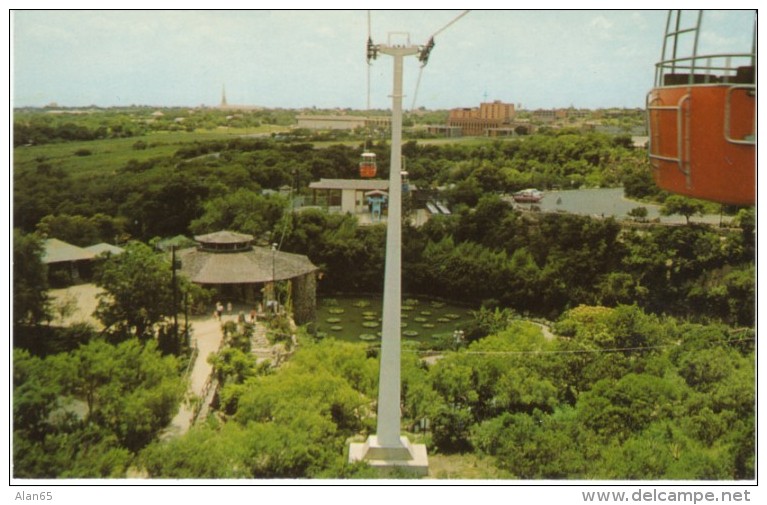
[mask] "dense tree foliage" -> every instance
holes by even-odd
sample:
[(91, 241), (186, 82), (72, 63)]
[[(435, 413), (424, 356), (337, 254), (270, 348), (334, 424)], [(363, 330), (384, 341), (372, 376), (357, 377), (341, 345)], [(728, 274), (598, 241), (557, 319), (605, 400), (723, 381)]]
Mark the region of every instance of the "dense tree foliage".
[[(142, 465), (151, 477), (199, 478), (287, 478), (368, 475), (362, 470), (344, 469), (344, 446), (347, 438), (370, 425), (370, 399), (376, 394), (377, 361), (368, 357), (364, 347), (329, 340), (315, 345), (307, 340), (287, 363), (272, 373), (229, 373), (220, 394), (228, 412), (223, 422), (212, 417), (207, 423), (194, 428), (186, 435), (169, 443), (160, 442), (150, 446), (142, 452)], [(231, 352), (225, 350), (215, 361), (218, 370), (231, 369)], [(248, 358), (254, 363), (253, 355), (239, 357), (244, 363)]]
[(14, 476), (21, 478), (72, 477), (123, 477), (136, 452), (152, 440), (170, 421), (176, 410), (184, 388), (179, 376), (179, 364), (175, 357), (161, 356), (154, 342), (140, 344), (135, 338), (115, 346), (95, 339), (72, 352), (55, 354), (41, 359), (21, 350), (14, 351), (13, 404), (14, 450)]
[(80, 141), (90, 141), (100, 139), (129, 137), (143, 133), (144, 129), (129, 120), (124, 116), (116, 114), (110, 117), (90, 118), (79, 117), (73, 114), (60, 114), (20, 113), (15, 116), (13, 134), (14, 146), (35, 145), (57, 142)]
[(47, 270), (42, 259), (44, 251), (42, 242), (38, 235), (30, 234), (25, 234), (14, 228), (13, 240), (13, 325), (34, 325), (42, 322), (49, 317), (51, 309), (47, 292), (48, 287)]
[(86, 247), (103, 242), (112, 243), (124, 242), (124, 234), (125, 224), (124, 220), (107, 216), (103, 214), (95, 214), (89, 217), (78, 215), (59, 214), (59, 215), (47, 215), (38, 222), (36, 229), (41, 236), (54, 237), (65, 242), (82, 247)]
[[(207, 200), (227, 196), (243, 188), (256, 192), (288, 186), (305, 195), (309, 183), (320, 178), (356, 178), (358, 159), (363, 146), (333, 145), (321, 148), (291, 140), (233, 138), (225, 140), (191, 142), (179, 145), (172, 155), (153, 155), (162, 145), (141, 140), (141, 156), (136, 154), (136, 142), (129, 151), (103, 158), (104, 169), (79, 178), (76, 170), (63, 171), (61, 157), (50, 158), (45, 154), (30, 158), (14, 169), (14, 214), (18, 226), (30, 232), (44, 216), (63, 214), (88, 218), (100, 213), (121, 220), (135, 238), (147, 240), (156, 235), (165, 236), (188, 232), (190, 223), (201, 217)], [(452, 187), (447, 195), (452, 202), (474, 205), (483, 192), (511, 191), (531, 186), (573, 188), (583, 185), (604, 186), (619, 184), (624, 177), (639, 171), (643, 155), (608, 136), (564, 130), (526, 138), (473, 145), (452, 144), (441, 146), (408, 142), (403, 148), (411, 180), (420, 188)], [(385, 142), (372, 142), (366, 147), (377, 154), (380, 177), (388, 177), (389, 149)], [(51, 187), (58, 187), (55, 196), (46, 190)], [(77, 158), (76, 149), (64, 157)], [(81, 120), (87, 124), (90, 119), (84, 116)]]
[[(431, 454), (477, 452), (490, 458), (503, 474), (518, 479), (639, 479), (734, 480), (754, 478), (755, 361), (753, 332), (736, 332), (725, 326), (702, 326), (649, 315), (635, 306), (602, 307), (580, 306), (565, 313), (552, 330), (558, 335), (545, 337), (539, 326), (497, 311), (493, 324), (498, 330), (429, 365), (407, 349), (402, 353), (402, 429), (424, 431), (418, 437), (428, 445)], [(142, 453), (141, 464), (152, 477), (204, 478), (345, 477), (371, 475), (344, 465), (344, 447), (350, 435), (366, 436), (374, 431), (373, 403), (376, 393), (377, 359), (362, 345), (341, 343), (328, 338), (317, 343), (302, 337), (298, 350), (286, 364), (267, 373), (257, 371), (253, 357), (223, 350), (215, 365), (225, 374), (220, 413), (177, 440), (149, 445)]]
[(205, 300), (205, 294), (200, 287), (181, 276), (176, 276), (176, 296), (174, 292), (172, 267), (166, 255), (156, 253), (146, 245), (136, 242), (130, 242), (122, 254), (111, 256), (100, 266), (95, 276), (95, 284), (105, 290), (99, 296), (98, 306), (95, 315), (105, 326), (114, 339), (119, 341), (133, 336), (143, 339), (155, 338), (158, 324), (167, 323), (166, 319), (181, 311), (180, 301), (186, 297), (188, 303), (193, 304), (198, 300)]
[[(664, 227), (628, 228), (615, 221), (556, 214), (537, 215), (518, 212), (494, 193), (531, 186), (564, 188), (624, 183), (640, 197), (655, 197), (637, 188), (652, 183), (643, 153), (633, 150), (624, 138), (562, 130), (512, 140), (436, 145), (409, 141), (402, 147), (411, 181), (427, 192), (438, 186), (447, 187), (443, 196), (455, 204), (453, 216), (434, 216), (424, 227), (405, 229), (404, 263), (406, 291), (446, 298), (457, 292), (470, 303), (508, 306), (519, 312), (554, 318), (564, 310), (581, 304), (637, 303), (651, 311), (715, 318), (746, 325), (753, 321), (753, 232), (748, 232), (748, 218), (742, 235), (692, 225), (688, 231)], [(363, 146), (333, 145), (321, 148), (292, 140), (233, 138), (180, 144), (171, 156), (129, 159), (111, 173), (85, 179), (57, 169), (48, 159), (16, 172), (14, 212), (22, 230), (37, 230), (79, 244), (133, 237), (141, 239), (203, 233), (225, 228), (253, 234), (262, 240), (281, 243), (284, 250), (308, 255), (323, 271), (321, 291), (379, 291), (383, 283), (384, 227), (359, 227), (354, 219), (311, 210), (288, 212), (289, 206), (278, 196), (262, 192), (290, 186), (292, 194), (310, 204), (307, 183), (318, 178), (356, 178), (356, 163)], [(388, 174), (388, 146), (375, 142), (367, 146), (378, 155), (381, 176)], [(59, 189), (54, 199), (50, 187)]]
[[(638, 479), (741, 479), (754, 477), (753, 457), (754, 371), (753, 334), (739, 337), (724, 328), (683, 325), (647, 316), (635, 307), (601, 308), (584, 306), (566, 313), (555, 328), (569, 338), (548, 340), (518, 322), (507, 330), (471, 345), (466, 352), (448, 356), (429, 369), (430, 382), (447, 404), (433, 413), (433, 442), (438, 449), (449, 451), (476, 449), (495, 457), (498, 464), (519, 478)], [(742, 393), (739, 399), (720, 400), (712, 393), (711, 384), (725, 396), (737, 389)], [(728, 417), (733, 420), (732, 431), (725, 429)], [(713, 355), (724, 361), (714, 365)]]

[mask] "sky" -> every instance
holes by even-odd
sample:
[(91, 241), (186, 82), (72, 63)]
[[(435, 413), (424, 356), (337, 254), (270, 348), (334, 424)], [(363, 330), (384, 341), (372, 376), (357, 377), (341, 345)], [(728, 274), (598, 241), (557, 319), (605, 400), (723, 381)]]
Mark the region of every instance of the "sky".
[[(152, 11), (148, 10), (12, 11), (12, 94), (14, 107), (41, 106), (56, 102), (59, 106), (213, 106), (220, 103), (224, 86), (229, 104), (292, 108), (368, 108), (368, 72), (370, 76), (370, 108), (390, 108), (393, 59), (383, 54), (368, 67), (364, 54), (368, 31), (368, 10)], [(464, 10), (370, 10), (370, 32), (374, 43), (387, 43), (390, 32), (408, 32), (410, 44), (423, 45), (436, 32), (434, 51), (422, 71), (416, 57), (405, 58), (403, 106), (436, 109), (477, 106), (480, 102), (498, 100), (519, 105), (526, 109), (565, 107), (642, 107), (653, 81), (654, 65), (660, 58), (667, 11), (661, 10), (473, 10), (442, 30)], [(749, 52), (754, 16), (752, 11), (709, 11), (704, 16), (701, 45), (706, 52)]]

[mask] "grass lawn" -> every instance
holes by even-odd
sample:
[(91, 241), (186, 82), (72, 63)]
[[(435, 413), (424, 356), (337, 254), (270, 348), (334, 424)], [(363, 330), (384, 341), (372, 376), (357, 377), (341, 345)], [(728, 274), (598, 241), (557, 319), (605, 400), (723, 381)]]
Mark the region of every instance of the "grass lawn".
[[(200, 141), (225, 139), (243, 135), (246, 129), (219, 129), (208, 131), (182, 132), (153, 132), (147, 135), (127, 138), (45, 144), (37, 146), (21, 146), (13, 150), (13, 169), (20, 171), (35, 169), (39, 163), (46, 162), (62, 169), (75, 178), (86, 177), (105, 172), (112, 172), (126, 165), (132, 158), (140, 162), (157, 157), (172, 156), (182, 145)], [(270, 133), (272, 129), (281, 127), (266, 126), (247, 130), (249, 134)], [(134, 144), (139, 141), (146, 143), (148, 147), (144, 149), (134, 149)], [(85, 156), (74, 154), (82, 149), (91, 153)]]
[[(74, 178), (85, 178), (104, 173), (112, 173), (123, 167), (132, 159), (141, 162), (152, 158), (172, 156), (182, 145), (196, 142), (225, 139), (236, 137), (268, 135), (284, 131), (286, 127), (271, 125), (263, 125), (257, 128), (234, 128), (222, 127), (210, 130), (197, 130), (193, 132), (153, 132), (146, 135), (121, 139), (109, 139), (89, 141), (56, 143), (32, 146), (23, 146), (13, 149), (13, 166), (15, 171), (33, 170), (41, 163), (49, 163), (67, 172)], [(438, 145), (451, 144), (480, 145), (503, 139), (492, 139), (485, 137), (462, 137), (464, 138), (418, 139), (417, 143)], [(317, 149), (340, 144), (355, 147), (361, 145), (362, 140), (351, 140), (312, 142)], [(140, 140), (148, 146), (144, 149), (137, 149), (133, 147)], [(87, 151), (91, 154), (79, 155), (75, 153)]]
[(440, 454), (429, 454), (429, 478), (436, 479), (484, 479), (491, 480), (508, 479), (511, 477), (503, 471), (494, 466), (490, 458), (483, 458), (473, 454), (452, 454), (448, 455)]

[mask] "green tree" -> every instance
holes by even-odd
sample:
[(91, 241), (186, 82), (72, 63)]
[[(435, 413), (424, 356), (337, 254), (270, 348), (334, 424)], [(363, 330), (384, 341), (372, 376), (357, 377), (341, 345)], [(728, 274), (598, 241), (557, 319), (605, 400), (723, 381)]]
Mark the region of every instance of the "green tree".
[(37, 235), (22, 233), (19, 229), (14, 229), (13, 242), (13, 322), (17, 325), (36, 325), (51, 317), (50, 301), (47, 292), (48, 288), (47, 269), (42, 260), (44, 249), (43, 243)]
[(14, 476), (28, 478), (97, 477), (123, 477), (135, 453), (156, 437), (160, 430), (166, 427), (177, 410), (184, 386), (179, 376), (179, 362), (173, 357), (160, 355), (153, 341), (143, 345), (134, 339), (115, 346), (96, 339), (69, 353), (61, 353), (41, 359), (19, 350), (14, 352)]
[(641, 222), (645, 221), (648, 215), (648, 208), (641, 206), (633, 208), (628, 212), (628, 216), (632, 218), (637, 221)]
[(206, 233), (226, 229), (259, 236), (266, 232), (271, 231), (282, 215), (286, 202), (280, 196), (263, 196), (247, 189), (240, 189), (232, 193), (209, 200), (203, 205), (204, 209), (203, 215), (192, 221), (189, 228), (195, 233)]
[[(163, 255), (155, 253), (150, 247), (138, 242), (131, 242), (126, 246), (123, 254), (109, 257), (95, 274), (95, 283), (105, 291), (99, 295), (99, 300), (95, 315), (119, 340), (131, 335), (144, 339), (153, 338), (156, 326), (180, 308), (173, 306), (172, 270), (169, 259)], [(177, 276), (179, 294), (177, 299), (182, 300), (184, 293), (189, 293), (194, 300), (201, 296), (200, 288), (189, 283), (185, 278)]]
[(681, 401), (687, 390), (681, 380), (671, 380), (648, 374), (635, 374), (631, 373), (616, 381), (609, 379), (603, 379), (597, 382), (591, 390), (584, 393), (579, 398), (577, 407), (581, 421), (590, 429), (605, 440), (627, 440), (633, 433), (642, 431), (656, 419), (671, 419), (682, 414)]
[(662, 215), (667, 216), (678, 214), (684, 216), (688, 225), (690, 222), (690, 217), (704, 213), (705, 207), (703, 203), (699, 201), (678, 195), (672, 195), (667, 197), (660, 211)]
[(100, 242), (114, 243), (124, 232), (124, 221), (118, 218), (112, 218), (103, 214), (97, 214), (90, 216), (60, 214), (56, 216), (50, 215), (45, 216), (36, 226), (36, 231), (43, 236), (54, 237), (69, 243), (83, 247), (93, 245)]
[(206, 479), (245, 478), (251, 476), (245, 463), (248, 431), (237, 423), (227, 423), (222, 425), (213, 421), (192, 428), (183, 436), (166, 441), (156, 442), (146, 447), (139, 456), (139, 464), (147, 473), (149, 477), (188, 479)]
[(52, 365), (57, 370), (64, 387), (64, 393), (85, 402), (87, 409), (84, 422), (96, 424), (114, 434), (123, 447), (136, 451), (148, 443), (158, 432), (168, 424), (175, 413), (184, 387), (178, 373), (179, 365), (175, 357), (161, 356), (154, 341), (142, 345), (137, 340), (129, 340), (115, 346), (96, 340), (67, 355), (59, 355), (54, 358)]
[(567, 408), (552, 414), (537, 412), (530, 414), (514, 414), (506, 413), (477, 425), (472, 428), (472, 442), (479, 452), (494, 457), (498, 466), (507, 470), (518, 479), (569, 479), (586, 478), (590, 462), (588, 458), (594, 455), (595, 445), (579, 427), (572, 409)]

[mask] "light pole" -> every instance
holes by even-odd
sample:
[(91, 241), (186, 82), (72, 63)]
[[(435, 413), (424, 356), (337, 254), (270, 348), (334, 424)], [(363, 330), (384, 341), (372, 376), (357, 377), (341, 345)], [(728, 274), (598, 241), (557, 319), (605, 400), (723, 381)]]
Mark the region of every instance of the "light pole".
[(278, 244), (273, 242), (272, 247), (272, 294), (272, 298), (271, 303), (274, 313), (276, 313), (277, 298), (276, 287), (276, 283), (275, 260)]
[(172, 244), (171, 249), (172, 255), (171, 259), (172, 265), (172, 297), (173, 313), (174, 341), (174, 345), (178, 339), (178, 321), (177, 298), (177, 290), (178, 292), (177, 284), (176, 267), (177, 269), (176, 250), (176, 246)]

